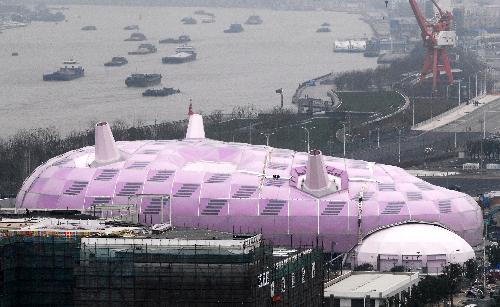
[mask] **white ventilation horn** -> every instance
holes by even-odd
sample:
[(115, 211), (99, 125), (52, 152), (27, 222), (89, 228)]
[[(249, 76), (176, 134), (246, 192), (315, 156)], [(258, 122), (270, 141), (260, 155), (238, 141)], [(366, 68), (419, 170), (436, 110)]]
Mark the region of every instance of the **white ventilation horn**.
[(323, 156), (320, 150), (314, 149), (309, 154), (307, 164), (307, 169), (305, 182), (303, 187), (304, 191), (316, 197), (321, 197), (330, 194), (336, 191), (335, 187), (331, 183), (328, 176), (327, 170), (324, 164)]
[(116, 146), (114, 138), (110, 127), (107, 122), (101, 122), (96, 124), (95, 129), (95, 164), (105, 164), (113, 162), (120, 160), (120, 154)]
[(189, 116), (189, 121), (187, 130), (186, 135), (186, 139), (203, 139), (205, 138), (205, 134), (203, 122), (203, 118), (201, 115), (197, 114), (192, 114), (190, 115)]

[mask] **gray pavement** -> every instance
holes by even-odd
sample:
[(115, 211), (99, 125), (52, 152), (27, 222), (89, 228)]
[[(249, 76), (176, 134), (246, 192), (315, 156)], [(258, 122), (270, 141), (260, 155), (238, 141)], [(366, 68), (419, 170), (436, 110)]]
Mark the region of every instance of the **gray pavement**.
[(500, 96), (491, 96), (495, 99), (485, 105), (465, 114), (463, 116), (455, 118), (444, 125), (433, 130), (437, 132), (483, 132), (483, 122), (486, 121), (486, 134), (493, 133), (500, 133)]
[[(500, 96), (490, 95), (487, 95), (476, 98), (479, 102), (479, 106), (475, 106), (471, 101), (469, 104), (463, 103), (459, 106), (435, 117), (434, 118), (418, 124), (411, 128), (412, 130), (429, 131), (440, 131), (445, 132), (456, 131), (454, 130), (448, 130), (447, 126), (451, 126), (451, 129), (457, 129), (452, 127), (458, 127), (457, 132), (472, 131), (479, 132), (477, 131), (482, 131), (482, 127), (480, 130), (472, 130), (472, 127), (478, 124), (474, 121), (479, 113), (482, 116), (484, 110), (488, 110), (488, 108), (492, 108), (493, 105), (498, 105), (491, 110), (495, 110), (498, 108)], [(460, 128), (461, 123), (464, 121), (470, 121), (469, 125), (465, 125), (465, 130)]]
[(320, 99), (324, 101), (331, 101), (330, 97), (327, 96), (328, 91), (332, 90), (333, 86), (334, 85), (324, 84), (319, 84), (319, 82), (314, 86), (309, 86), (305, 87), (301, 93), (300, 98), (306, 98), (306, 96), (310, 98)]

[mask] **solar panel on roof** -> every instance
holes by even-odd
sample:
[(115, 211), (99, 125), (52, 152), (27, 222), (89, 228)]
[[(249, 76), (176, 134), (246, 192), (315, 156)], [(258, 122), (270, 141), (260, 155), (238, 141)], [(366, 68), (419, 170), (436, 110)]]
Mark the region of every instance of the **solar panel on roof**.
[(450, 200), (440, 200), (439, 202), (438, 200), (438, 205), (439, 211), (441, 214), (445, 214), (453, 212), (452, 211), (452, 204)]
[(111, 197), (95, 197), (91, 205), (105, 204), (109, 204), (111, 201)]
[(242, 198), (244, 199), (249, 198), (257, 191), (258, 187), (256, 186), (251, 186), (243, 185), (234, 193), (232, 197), (235, 198)]
[(264, 186), (269, 186), (280, 187), (284, 185), (284, 184), (289, 181), (286, 179), (282, 179), (266, 178), (264, 182)]
[(416, 201), (421, 200), (423, 199), (422, 194), (422, 192), (407, 192), (407, 197), (409, 201)]
[(99, 174), (94, 180), (101, 181), (109, 181), (113, 179), (116, 174), (118, 174), (119, 170), (117, 169), (103, 169)]
[[(156, 215), (160, 214), (162, 202), (161, 201), (161, 197), (154, 197), (156, 198), (152, 198), (148, 205), (143, 211), (144, 214), (152, 215)], [(165, 205), (169, 202), (168, 198), (164, 198), (163, 201), (163, 205)]]
[(185, 183), (187, 184), (183, 184), (179, 190), (172, 196), (175, 197), (183, 197), (187, 198), (191, 196), (199, 187), (201, 185), (197, 184), (193, 184)]
[(329, 215), (338, 216), (343, 209), (347, 202), (343, 201), (330, 201), (325, 208), (321, 215)]
[(210, 199), (207, 204), (207, 206), (199, 213), (202, 215), (219, 215), (220, 212), (223, 207), (227, 204), (227, 200), (225, 199)]
[(287, 202), (288, 201), (275, 199), (273, 200), (269, 200), (269, 201), (262, 212), (261, 215), (278, 215), (281, 210)]
[(213, 174), (212, 176), (205, 181), (205, 183), (220, 183), (224, 182), (229, 178), (232, 176), (229, 174)]
[(142, 169), (149, 165), (150, 162), (146, 161), (135, 161), (132, 163), (127, 167), (125, 168), (130, 169)]
[(379, 191), (393, 191), (397, 190), (395, 188), (395, 184), (393, 183), (389, 183), (385, 184), (379, 183), (378, 185)]
[(154, 175), (150, 177), (147, 181), (154, 182), (164, 182), (170, 178), (175, 172), (176, 171), (170, 170), (157, 170)]
[(69, 195), (77, 195), (81, 193), (87, 186), (88, 185), (88, 181), (74, 181), (70, 187), (66, 189), (64, 193), (62, 194)]
[(119, 196), (129, 196), (136, 195), (139, 190), (142, 186), (142, 183), (140, 182), (126, 182), (122, 188), (116, 195)]
[(381, 213), (381, 214), (386, 215), (395, 215), (400, 214), (401, 209), (405, 206), (405, 202), (389, 202)]

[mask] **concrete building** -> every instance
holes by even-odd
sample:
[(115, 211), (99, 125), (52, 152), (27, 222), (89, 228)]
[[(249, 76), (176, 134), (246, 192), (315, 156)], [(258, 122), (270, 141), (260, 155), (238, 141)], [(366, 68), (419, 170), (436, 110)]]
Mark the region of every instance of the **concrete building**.
[(225, 306), (320, 306), (323, 298), (324, 258), (319, 248), (276, 250), (263, 240), (260, 234), (237, 235), (203, 229), (164, 229), (161, 233), (150, 227), (113, 221), (39, 218), (0, 220), (0, 306)]
[(411, 287), (419, 283), (419, 273), (389, 273), (367, 272), (350, 272), (333, 280), (325, 285), (325, 306), (332, 307), (367, 307), (365, 306), (375, 307), (388, 306), (398, 298), (400, 302), (406, 293), (410, 294)]

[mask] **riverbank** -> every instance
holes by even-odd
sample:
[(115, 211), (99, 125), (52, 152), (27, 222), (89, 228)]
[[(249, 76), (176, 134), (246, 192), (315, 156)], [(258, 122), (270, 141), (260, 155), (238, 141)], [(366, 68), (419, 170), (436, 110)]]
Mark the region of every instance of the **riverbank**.
[(365, 12), (362, 15), (361, 20), (367, 23), (370, 27), (372, 29), (373, 35), (376, 38), (389, 37), (390, 35), (390, 27), (388, 19), (384, 18), (387, 17), (382, 13), (379, 14), (375, 13), (369, 14)]

